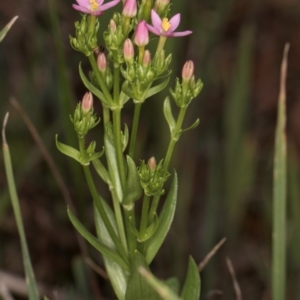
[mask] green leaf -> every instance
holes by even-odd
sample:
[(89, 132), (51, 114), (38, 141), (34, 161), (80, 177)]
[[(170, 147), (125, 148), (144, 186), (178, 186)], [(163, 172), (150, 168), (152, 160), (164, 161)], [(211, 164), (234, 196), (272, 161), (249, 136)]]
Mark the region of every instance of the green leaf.
[(139, 200), (142, 195), (143, 190), (140, 181), (137, 170), (137, 168), (134, 162), (130, 156), (126, 156), (128, 168), (128, 173), (126, 182), (126, 186), (124, 198), (122, 202), (122, 206), (123, 205), (125, 209), (130, 210), (133, 208), (134, 204), (135, 201)]
[[(140, 266), (139, 271), (140, 273), (151, 286), (155, 289), (162, 299), (167, 300), (182, 300), (179, 296), (178, 297), (171, 288), (166, 284), (159, 280), (145, 268), (141, 267)], [(145, 300), (147, 299), (146, 297)]]
[(195, 128), (199, 125), (200, 122), (199, 117), (191, 126), (185, 129), (183, 129), (182, 128), (181, 133)]
[(167, 78), (167, 79), (160, 84), (149, 89), (145, 96), (145, 100), (146, 99), (158, 93), (164, 89), (168, 84), (170, 77)]
[(181, 295), (182, 300), (199, 300), (200, 294), (200, 277), (198, 267), (196, 263), (194, 261), (192, 257), (189, 257), (189, 260), (188, 269), (185, 281)]
[(180, 289), (180, 283), (178, 278), (176, 277), (171, 277), (164, 281), (164, 282), (174, 293), (178, 294)]
[(85, 75), (83, 71), (80, 62), (79, 67), (79, 73), (82, 81), (86, 88), (99, 98), (103, 103), (105, 105), (109, 107), (112, 104), (108, 102), (103, 93), (90, 82)]
[(89, 243), (106, 257), (122, 267), (125, 270), (129, 270), (127, 263), (113, 250), (109, 247), (103, 243), (101, 242), (88, 231), (80, 222), (74, 215), (68, 207), (67, 213), (73, 225), (77, 230)]
[(62, 143), (58, 141), (58, 135), (55, 136), (56, 140), (56, 145), (59, 151), (67, 156), (68, 156), (72, 158), (81, 164), (81, 157), (80, 152), (76, 149), (72, 147)]
[(112, 141), (108, 135), (109, 134), (105, 133), (104, 138), (105, 151), (107, 159), (109, 173), (111, 177), (112, 185), (113, 183), (113, 188), (115, 191), (115, 195), (117, 196), (119, 203), (121, 203), (123, 198), (123, 193), (119, 175), (118, 164), (117, 164), (115, 147), (114, 146)]
[(171, 135), (173, 134), (176, 124), (175, 120), (172, 113), (171, 104), (169, 97), (167, 97), (164, 102), (163, 111), (164, 111), (164, 115), (166, 119), (170, 129)]
[[(119, 300), (124, 300), (127, 286), (128, 277), (122, 268), (110, 259), (104, 256), (103, 258), (106, 270), (111, 282), (114, 291)], [(101, 242), (111, 247), (114, 247), (114, 244), (107, 230), (105, 225), (100, 216), (98, 210), (94, 207), (95, 221), (97, 235)], [(104, 200), (100, 197), (107, 215), (115, 231), (117, 230), (116, 222), (114, 213)]]
[(97, 173), (101, 178), (103, 181), (109, 185), (109, 188), (111, 188), (113, 187), (111, 181), (110, 176), (108, 172), (99, 159), (95, 159), (97, 160), (93, 160), (92, 163)]
[(159, 222), (157, 214), (155, 212), (154, 217), (154, 218), (151, 224), (147, 227), (145, 235), (141, 237), (139, 234), (138, 238), (138, 241), (143, 242), (151, 238), (156, 231), (159, 225)]
[(127, 95), (122, 91), (121, 91), (119, 99), (120, 101), (120, 103), (122, 106), (131, 98)]
[(133, 93), (132, 94), (132, 90), (129, 86), (129, 82), (127, 80), (123, 83), (122, 87), (122, 91), (126, 96), (127, 94), (127, 97), (134, 99), (135, 97)]
[(146, 241), (145, 246), (145, 255), (147, 263), (150, 264), (153, 259), (161, 246), (171, 226), (174, 216), (176, 207), (177, 199), (177, 191), (178, 187), (177, 176), (176, 172), (175, 172), (168, 196), (159, 217), (159, 224), (157, 229), (153, 236), (148, 240)]
[(129, 279), (126, 293), (125, 300), (159, 300), (160, 298), (158, 294), (155, 291), (147, 282), (139, 272), (139, 268), (142, 267), (147, 270), (150, 271), (150, 270), (147, 264), (143, 255), (137, 251), (135, 251), (134, 256), (131, 267), (131, 274)]
[(0, 43), (3, 40), (7, 33), (10, 29), (16, 20), (17, 20), (18, 16), (15, 16), (15, 17), (11, 19), (11, 20), (0, 32)]

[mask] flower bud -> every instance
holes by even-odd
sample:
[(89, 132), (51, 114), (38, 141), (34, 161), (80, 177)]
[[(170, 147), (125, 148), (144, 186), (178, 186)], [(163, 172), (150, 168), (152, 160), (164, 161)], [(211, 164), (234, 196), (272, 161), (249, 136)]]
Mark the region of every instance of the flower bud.
[(148, 67), (151, 62), (151, 55), (149, 50), (145, 50), (143, 58), (143, 65), (144, 67)]
[(182, 77), (183, 83), (188, 83), (192, 78), (194, 74), (194, 65), (193, 61), (190, 60), (186, 62), (183, 67), (182, 72)]
[(82, 111), (85, 113), (89, 112), (93, 107), (93, 96), (91, 92), (86, 92), (82, 99), (81, 108), (82, 106)]
[(123, 48), (123, 52), (125, 61), (127, 62), (131, 62), (131, 63), (133, 62), (134, 54), (134, 49), (131, 39), (127, 38), (124, 43)]
[(107, 61), (106, 57), (104, 53), (100, 53), (97, 57), (97, 65), (101, 73), (105, 73), (105, 72), (107, 68)]
[(109, 24), (109, 28), (113, 34), (114, 33), (115, 33), (117, 28), (116, 25), (115, 21), (112, 19), (111, 19)]
[(151, 171), (154, 171), (156, 168), (156, 161), (155, 157), (151, 157), (148, 161), (147, 163)]
[(162, 15), (165, 11), (166, 9), (169, 4), (170, 0), (156, 0), (155, 4), (154, 5), (154, 10), (160, 15)]
[(149, 35), (148, 30), (146, 26), (146, 22), (143, 20), (139, 22), (137, 26), (134, 38), (134, 42), (137, 46), (142, 47), (146, 46), (149, 42)]
[(136, 16), (137, 12), (137, 4), (136, 0), (126, 0), (124, 5), (122, 13), (124, 16), (128, 18), (132, 18)]

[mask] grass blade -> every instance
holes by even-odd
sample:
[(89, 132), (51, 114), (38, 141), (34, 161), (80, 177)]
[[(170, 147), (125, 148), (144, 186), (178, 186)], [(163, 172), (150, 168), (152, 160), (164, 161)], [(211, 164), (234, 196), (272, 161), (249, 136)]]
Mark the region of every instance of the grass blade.
[(272, 257), (272, 300), (285, 300), (286, 270), (286, 197), (286, 136), (285, 132), (286, 120), (286, 96), (285, 85), (287, 69), (287, 58), (289, 47), (287, 43), (284, 50), (281, 68), (280, 90), (279, 94), (277, 124), (276, 131), (275, 144), (274, 167), (273, 196), (273, 234)]
[(15, 17), (11, 19), (11, 20), (0, 32), (0, 43), (3, 40), (7, 33), (15, 22), (17, 20), (18, 16), (15, 16)]
[(39, 300), (38, 293), (35, 278), (31, 262), (28, 248), (24, 229), (20, 207), (17, 193), (13, 174), (10, 153), (8, 145), (6, 141), (5, 130), (8, 118), (9, 113), (6, 113), (3, 124), (2, 131), (2, 140), (4, 161), (7, 180), (8, 182), (9, 191), (16, 220), (18, 230), (20, 238), (24, 267), (25, 270), (26, 280), (28, 287), (28, 294), (30, 300)]

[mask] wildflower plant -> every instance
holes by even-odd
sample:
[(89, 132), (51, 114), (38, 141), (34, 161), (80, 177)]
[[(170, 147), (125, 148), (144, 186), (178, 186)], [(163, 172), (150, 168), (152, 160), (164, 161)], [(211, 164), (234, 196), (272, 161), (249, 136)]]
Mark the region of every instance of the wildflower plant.
[[(200, 295), (200, 280), (197, 266), (191, 257), (186, 278), (179, 297), (166, 282), (158, 281), (151, 273), (150, 265), (164, 241), (169, 230), (174, 216), (177, 200), (177, 175), (169, 170), (170, 161), (176, 144), (182, 133), (197, 126), (199, 120), (186, 129), (182, 128), (186, 111), (192, 100), (197, 97), (203, 86), (201, 80), (194, 79), (194, 65), (192, 61), (186, 62), (182, 70), (182, 79), (176, 79), (175, 87), (170, 90), (171, 97), (179, 108), (178, 116), (174, 117), (170, 97), (166, 98), (162, 106), (163, 112), (170, 130), (170, 141), (165, 156), (157, 163), (155, 158), (143, 159), (136, 157), (135, 153), (141, 108), (143, 103), (149, 98), (157, 94), (167, 87), (171, 72), (169, 68), (172, 58), (172, 54), (167, 53), (164, 46), (168, 38), (188, 36), (192, 31), (175, 32), (180, 22), (180, 14), (176, 14), (169, 19), (170, 5), (169, 0), (157, 0), (153, 5), (152, 0), (114, 0), (106, 3), (102, 0), (76, 0), (72, 7), (81, 13), (81, 19), (75, 23), (75, 35), (70, 37), (71, 47), (80, 52), (90, 61), (91, 71), (87, 77), (79, 63), (79, 74), (87, 91), (82, 100), (77, 106), (71, 120), (78, 138), (78, 148), (60, 142), (56, 136), (57, 147), (64, 154), (74, 159), (81, 164), (92, 196), (95, 209), (94, 217), (97, 236), (88, 231), (68, 208), (68, 214), (73, 225), (84, 238), (103, 255), (105, 267), (118, 300), (174, 299), (197, 300)], [(99, 125), (100, 117), (93, 109), (94, 98), (99, 100), (102, 106), (102, 120), (104, 132), (104, 141), (96, 141), (86, 144), (86, 137), (91, 129)], [(100, 29), (104, 28), (101, 23), (101, 15), (116, 5), (123, 5), (122, 13), (114, 13), (103, 35), (107, 54), (99, 49), (98, 37)], [(100, 178), (106, 183), (111, 193), (112, 206), (99, 194), (96, 181), (91, 174), (91, 169), (95, 169)], [(121, 115), (123, 107), (128, 101), (133, 101), (134, 105), (133, 119), (131, 128), (122, 124)], [(150, 41), (157, 44), (155, 53), (151, 53), (148, 48)], [(137, 201), (142, 201), (142, 209), (140, 214), (135, 205)], [(166, 197), (161, 210), (158, 209), (164, 193)], [(166, 180), (171, 180), (169, 191), (165, 187)], [(156, 35), (160, 38), (151, 40), (152, 35)], [(164, 297), (166, 290), (170, 297)]]

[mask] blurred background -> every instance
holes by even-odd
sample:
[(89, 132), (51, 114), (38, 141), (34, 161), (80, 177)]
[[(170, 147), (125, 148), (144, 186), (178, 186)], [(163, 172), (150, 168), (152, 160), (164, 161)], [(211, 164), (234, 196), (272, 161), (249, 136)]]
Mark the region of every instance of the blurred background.
[[(274, 133), (276, 121), (280, 66), (285, 42), (290, 43), (287, 89), (288, 187), (287, 282), (287, 299), (300, 299), (300, 174), (299, 170), (300, 144), (300, 2), (296, 0), (172, 0), (172, 15), (180, 11), (182, 19), (179, 30), (193, 29), (193, 34), (187, 37), (168, 39), (166, 48), (173, 53), (171, 87), (176, 76), (180, 76), (183, 63), (187, 60), (195, 61), (195, 73), (204, 83), (203, 91), (190, 105), (184, 125), (186, 128), (198, 118), (202, 121), (197, 128), (182, 135), (170, 165), (179, 173), (179, 203), (174, 223), (169, 235), (152, 267), (152, 271), (160, 278), (167, 278), (174, 275), (183, 279), (190, 253), (199, 264), (205, 256), (224, 236), (227, 240), (201, 273), (202, 281), (201, 299), (235, 299), (232, 280), (226, 264), (226, 257), (231, 258), (244, 299), (270, 299), (272, 195)], [(39, 133), (45, 146), (58, 166), (81, 218), (89, 228), (93, 228), (92, 202), (79, 166), (59, 153), (55, 146), (54, 136), (58, 133), (61, 141), (76, 146), (76, 138), (68, 117), (85, 92), (78, 73), (79, 61), (88, 70), (87, 58), (71, 49), (68, 35), (74, 35), (74, 23), (81, 15), (71, 8), (72, 0), (56, 1), (17, 0), (9, 3), (0, 0), (0, 29), (16, 14), (19, 18), (0, 46), (0, 120), (8, 110), (10, 114), (7, 133), (30, 251), (37, 280), (52, 289), (61, 290), (70, 296), (74, 292), (81, 299), (113, 299), (111, 287), (105, 279), (93, 273), (102, 297), (93, 295), (84, 279), (85, 265), (82, 261), (75, 233), (66, 215), (66, 203), (55, 178), (19, 113), (9, 100), (13, 97), (20, 103)], [(8, 194), (2, 158), (0, 164), (0, 272), (23, 276), (23, 266), (18, 234)], [(169, 131), (161, 109), (166, 92), (144, 103), (138, 138), (140, 146), (136, 157), (146, 159), (153, 155), (158, 159), (163, 158), (169, 141)], [(101, 18), (100, 42), (112, 13), (109, 9)], [(128, 103), (124, 109), (123, 122), (131, 126), (132, 103)], [(91, 248), (88, 255), (99, 265), (103, 266), (101, 257)], [(99, 183), (99, 189), (104, 196), (108, 195), (107, 189)], [(98, 138), (102, 133), (95, 131), (90, 136)], [(101, 116), (100, 105), (97, 109)]]

